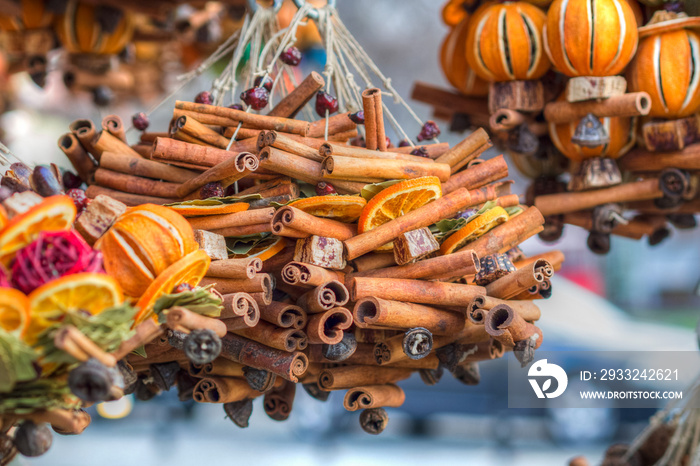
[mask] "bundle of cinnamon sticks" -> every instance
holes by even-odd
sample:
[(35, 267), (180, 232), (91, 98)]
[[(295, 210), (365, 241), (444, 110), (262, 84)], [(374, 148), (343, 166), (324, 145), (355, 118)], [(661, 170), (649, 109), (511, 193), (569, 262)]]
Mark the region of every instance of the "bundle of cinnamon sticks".
[[(165, 367), (176, 368), (179, 375), (168, 380), (179, 387), (181, 396), (201, 402), (221, 403), (235, 424), (246, 427), (254, 398), (263, 397), (265, 411), (274, 420), (285, 420), (291, 412), (297, 382), (316, 399), (325, 401), (331, 391), (345, 390), (343, 405), (350, 411), (364, 410), (360, 423), (368, 432), (379, 433), (388, 420), (383, 408), (401, 406), (406, 396), (397, 383), (418, 372), (427, 384), (437, 383), (445, 368), (466, 384), (478, 383), (477, 364), (514, 350), (520, 362), (529, 363), (543, 336), (536, 324), (541, 314), (534, 300), (548, 297), (552, 292), (550, 279), (565, 258), (557, 251), (527, 258), (517, 246), (543, 229), (544, 219), (538, 208), (521, 206), (518, 196), (511, 194), (507, 166), (502, 155), (485, 161), (477, 157), (492, 145), (485, 131), (479, 129), (453, 148), (442, 142), (416, 147), (391, 147), (386, 143), (380, 91), (369, 89), (363, 95), (366, 148), (347, 143), (358, 136), (357, 117), (344, 112), (312, 123), (292, 118), (323, 84), (322, 78), (314, 72), (265, 116), (234, 109), (177, 101), (168, 133), (142, 133), (138, 144), (128, 145), (118, 117), (106, 117), (100, 132), (90, 121), (75, 122), (59, 144), (88, 185), (88, 198), (106, 195), (130, 205), (153, 203), (168, 205), (188, 218), (199, 244), (213, 260), (202, 285), (211, 285), (222, 297), (224, 310), (218, 319), (200, 316), (183, 309), (170, 310), (165, 327), (169, 332), (151, 333), (145, 357), (130, 353), (126, 359), (140, 381), (138, 395), (146, 399), (161, 389), (151, 377)], [(398, 215), (369, 229), (358, 228), (359, 211), (345, 218), (296, 207), (292, 201), (309, 198), (308, 188), (332, 187), (343, 201), (368, 206), (360, 194), (368, 185), (376, 195), (393, 183), (415, 179), (430, 180), (439, 192), (430, 202), (411, 199)], [(495, 207), (512, 212), (448, 254), (441, 253), (439, 243), (447, 236), (435, 225), (446, 220), (456, 232), (476, 216)], [(203, 330), (221, 346), (199, 359), (186, 347), (185, 339), (197, 339)], [(241, 252), (235, 244), (252, 244), (250, 252)], [(214, 185), (219, 195), (210, 196)]]

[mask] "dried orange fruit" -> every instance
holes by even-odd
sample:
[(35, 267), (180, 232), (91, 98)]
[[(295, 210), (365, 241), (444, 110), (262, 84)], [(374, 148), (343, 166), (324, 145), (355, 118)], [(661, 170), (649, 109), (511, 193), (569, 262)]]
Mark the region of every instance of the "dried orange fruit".
[(278, 237), (271, 245), (262, 245), (261, 247), (257, 247), (251, 250), (245, 257), (254, 257), (258, 258), (263, 262), (269, 259), (277, 254), (285, 248), (287, 244), (286, 239), (282, 237)]
[(77, 213), (76, 207), (70, 197), (62, 195), (47, 197), (39, 204), (32, 207), (27, 211), (11, 219), (7, 224), (0, 235), (0, 261), (7, 265), (14, 256), (16, 252), (36, 239), (41, 231), (51, 231), (66, 230), (70, 228)]
[(351, 223), (359, 218), (367, 202), (364, 198), (357, 196), (347, 196), (328, 195), (324, 196), (317, 196), (296, 200), (289, 204), (294, 207), (314, 216), (333, 219), (342, 222)]
[(21, 334), (25, 328), (29, 320), (29, 300), (25, 294), (18, 290), (11, 288), (0, 288), (0, 327), (6, 331), (12, 333)]
[(207, 254), (202, 250), (195, 250), (171, 265), (160, 274), (148, 287), (136, 304), (139, 310), (135, 318), (134, 326), (152, 316), (152, 307), (161, 295), (171, 293), (175, 287), (183, 283), (186, 283), (192, 286), (196, 286), (205, 275), (209, 267), (211, 260)]
[(0, 203), (0, 231), (2, 231), (8, 223), (9, 220), (7, 214), (6, 209)]
[(121, 304), (124, 298), (120, 287), (116, 280), (108, 275), (100, 273), (79, 273), (62, 277), (47, 283), (34, 290), (29, 296), (30, 321), (24, 334), (24, 340), (31, 344), (36, 341), (38, 334), (49, 326), (59, 321), (67, 312), (82, 311), (95, 315), (111, 307)]
[(169, 266), (187, 254), (197, 249), (192, 228), (185, 218), (166, 207), (149, 204), (145, 204), (131, 209), (120, 217), (95, 246), (103, 252), (105, 270), (117, 279), (126, 294), (133, 297), (139, 297), (154, 279)]
[(189, 217), (224, 214), (240, 212), (245, 211), (249, 208), (249, 204), (241, 202), (230, 204), (205, 205), (189, 204), (182, 204), (167, 206), (169, 208), (185, 217)]
[(463, 227), (448, 237), (442, 244), (440, 250), (443, 255), (452, 253), (463, 247), (468, 243), (478, 238), (493, 228), (508, 220), (509, 216), (505, 209), (499, 206), (490, 209), (469, 222)]

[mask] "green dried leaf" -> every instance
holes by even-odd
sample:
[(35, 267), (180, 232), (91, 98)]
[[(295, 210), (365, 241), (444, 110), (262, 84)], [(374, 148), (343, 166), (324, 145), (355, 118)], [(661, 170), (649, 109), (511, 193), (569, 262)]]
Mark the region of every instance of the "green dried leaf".
[(22, 341), (16, 336), (0, 329), (0, 393), (10, 392), (17, 382), (23, 382), (35, 379), (37, 375), (33, 362), (37, 359), (37, 353), (28, 345)]
[(315, 186), (311, 184), (303, 182), (298, 181), (297, 183), (298, 183), (302, 197), (313, 197), (317, 195), (316, 193)]
[(391, 180), (378, 183), (368, 184), (363, 187), (360, 194), (366, 201), (370, 201), (373, 197), (383, 190), (400, 182), (405, 180)]
[(26, 414), (41, 410), (64, 409), (75, 409), (81, 406), (81, 400), (74, 396), (67, 385), (65, 379), (53, 378), (42, 378), (31, 381), (16, 384), (13, 390), (7, 393), (0, 393), (0, 414), (9, 413), (22, 414)]
[(142, 357), (146, 359), (147, 355), (144, 344), (142, 345), (132, 351), (132, 353)]
[(246, 255), (253, 249), (264, 244), (269, 240), (271, 245), (279, 237), (266, 233), (262, 233), (260, 234), (250, 235), (238, 237), (227, 237), (226, 242), (229, 255)]
[(165, 323), (167, 310), (173, 307), (183, 307), (193, 312), (209, 317), (218, 317), (223, 309), (222, 302), (218, 296), (211, 292), (213, 285), (203, 287), (198, 287), (190, 291), (162, 295), (155, 303), (153, 307), (154, 313), (158, 315), (160, 323)]
[(441, 243), (448, 237), (466, 225), (467, 221), (466, 219), (459, 217), (461, 218), (446, 219), (439, 221), (435, 224), (430, 227), (430, 229), (437, 241)]
[(511, 206), (513, 207), (509, 207), (505, 208), (505, 209), (509, 216), (509, 218), (511, 218), (518, 215), (523, 212), (525, 212), (523, 208), (519, 206)]
[(204, 199), (196, 199), (166, 204), (166, 206), (211, 206), (226, 205), (262, 199), (261, 194), (248, 194), (250, 195), (238, 196), (215, 197)]

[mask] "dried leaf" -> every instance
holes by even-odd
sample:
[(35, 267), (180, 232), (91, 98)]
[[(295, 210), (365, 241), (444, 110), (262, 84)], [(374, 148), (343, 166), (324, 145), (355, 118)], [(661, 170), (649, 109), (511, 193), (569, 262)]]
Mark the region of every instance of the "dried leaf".
[(190, 291), (162, 295), (155, 303), (153, 309), (155, 314), (159, 316), (159, 322), (164, 323), (166, 319), (165, 311), (173, 307), (183, 307), (193, 312), (209, 317), (218, 317), (223, 309), (222, 302), (218, 296), (211, 292), (213, 285), (203, 287), (198, 287)]
[(0, 393), (10, 392), (17, 382), (24, 382), (35, 379), (37, 375), (34, 363), (38, 355), (32, 348), (22, 341), (16, 336), (0, 329)]
[(240, 202), (247, 202), (262, 199), (261, 194), (248, 194), (250, 195), (238, 196), (214, 197), (203, 199), (196, 199), (166, 204), (166, 206), (214, 206), (234, 204)]
[(400, 182), (405, 180), (388, 180), (380, 183), (368, 184), (363, 187), (360, 194), (366, 201), (370, 201), (373, 197), (383, 190)]

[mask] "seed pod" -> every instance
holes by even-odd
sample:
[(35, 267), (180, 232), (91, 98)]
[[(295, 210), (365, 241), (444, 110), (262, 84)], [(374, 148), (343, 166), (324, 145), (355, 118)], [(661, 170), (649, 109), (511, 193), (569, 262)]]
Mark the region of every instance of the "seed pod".
[(309, 383), (301, 385), (308, 394), (315, 399), (323, 402), (327, 401), (330, 395), (330, 391), (321, 390), (318, 384), (314, 382), (315, 383)]
[(47, 452), (51, 446), (53, 437), (51, 430), (48, 425), (44, 423), (37, 425), (33, 421), (27, 420), (22, 423), (17, 429), (15, 433), (14, 442), (16, 449), (23, 455), (29, 457), (35, 457), (40, 456)]
[(425, 384), (429, 386), (437, 384), (440, 380), (444, 372), (442, 365), (435, 369), (421, 369), (419, 372), (420, 377)]
[(63, 193), (63, 189), (62, 182), (58, 179), (56, 177), (53, 171), (49, 168), (41, 166), (36, 166), (30, 178), (30, 183), (34, 191), (40, 195), (46, 197), (61, 194)]
[(433, 340), (432, 333), (426, 329), (421, 327), (417, 327), (406, 331), (402, 344), (402, 348), (405, 354), (411, 359), (416, 360), (421, 359), (428, 355), (432, 351), (433, 345)]
[(170, 387), (175, 383), (177, 375), (180, 370), (180, 366), (178, 362), (172, 361), (172, 362), (152, 364), (149, 367), (150, 372), (154, 382), (161, 391), (169, 391)]
[(357, 348), (357, 342), (353, 333), (345, 332), (342, 339), (339, 343), (331, 345), (327, 344), (322, 344), (322, 353), (325, 358), (337, 362), (344, 361), (354, 354)]
[(383, 432), (387, 425), (389, 420), (388, 415), (383, 408), (371, 408), (369, 409), (365, 409), (361, 414), (359, 419), (362, 429), (366, 432), (373, 435), (377, 435)]
[(258, 391), (263, 392), (269, 391), (274, 386), (276, 379), (276, 375), (268, 371), (249, 367), (244, 367), (243, 371), (246, 379), (251, 388)]
[(195, 364), (205, 364), (211, 362), (218, 357), (221, 352), (222, 346), (220, 338), (212, 331), (208, 329), (194, 329), (184, 341), (183, 349), (189, 360)]
[(68, 379), (68, 385), (74, 395), (88, 402), (94, 402), (103, 401), (109, 399), (110, 393), (113, 386), (123, 388), (124, 382), (120, 372), (117, 368), (109, 368), (92, 357), (89, 360), (79, 365), (70, 372)]
[(227, 403), (223, 405), (227, 417), (236, 425), (241, 428), (245, 428), (249, 426), (249, 420), (252, 414), (253, 408), (252, 399), (248, 398), (240, 401)]
[(472, 362), (467, 364), (463, 365), (456, 366), (454, 371), (452, 371), (453, 376), (458, 380), (466, 385), (478, 385), (480, 381), (480, 375), (478, 363)]

